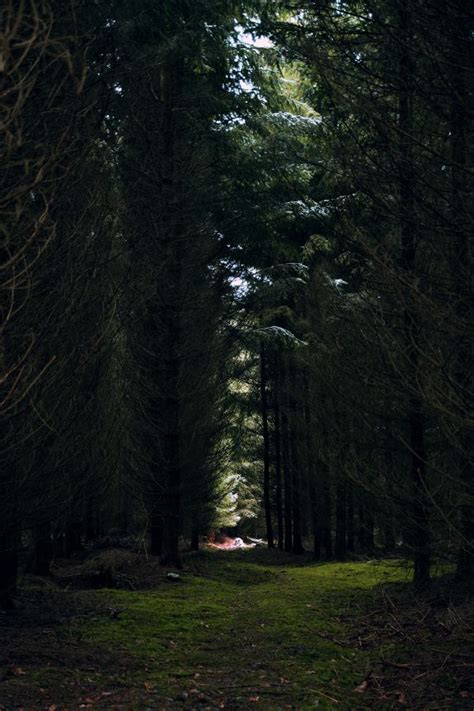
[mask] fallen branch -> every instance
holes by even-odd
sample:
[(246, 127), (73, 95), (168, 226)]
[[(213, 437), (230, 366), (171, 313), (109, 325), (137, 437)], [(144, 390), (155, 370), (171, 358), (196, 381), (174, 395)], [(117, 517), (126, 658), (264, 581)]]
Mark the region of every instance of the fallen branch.
[(340, 701), (319, 690), (315, 689), (312, 689), (310, 690), (322, 696), (337, 705), (341, 702)]

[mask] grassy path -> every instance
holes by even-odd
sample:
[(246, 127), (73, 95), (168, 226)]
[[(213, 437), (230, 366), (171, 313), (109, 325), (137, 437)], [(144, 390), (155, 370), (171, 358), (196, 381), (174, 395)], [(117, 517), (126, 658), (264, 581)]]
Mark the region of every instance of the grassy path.
[[(307, 565), (258, 551), (207, 554), (189, 559), (180, 583), (163, 582), (153, 590), (137, 591), (108, 590), (81, 594), (81, 606), (90, 599), (90, 611), (46, 630), (44, 640), (52, 655), (31, 653), (25, 664), (0, 683), (0, 708), (50, 709), (102, 708), (147, 711), (162, 709), (263, 709), (267, 710), (292, 709), (437, 708), (471, 708), (462, 682), (445, 705), (432, 706), (416, 705), (402, 685), (385, 689), (371, 677), (376, 665), (387, 658), (393, 669), (403, 670), (411, 648), (405, 633), (397, 636), (389, 627), (375, 644), (366, 629), (358, 636), (356, 621), (382, 615), (380, 583), (404, 581), (403, 569), (393, 564), (358, 563)], [(452, 639), (437, 641), (449, 652)]]
[(207, 564), (199, 560), (198, 575), (186, 574), (182, 582), (155, 592), (136, 594), (130, 605), (130, 593), (115, 593), (115, 603), (125, 609), (114, 625), (108, 621), (90, 626), (88, 633), (93, 639), (103, 644), (125, 645), (126, 649), (153, 664), (148, 681), (159, 689), (166, 689), (171, 697), (189, 694), (185, 706), (192, 706), (197, 699), (207, 705), (241, 708), (254, 704), (261, 708), (324, 708), (325, 702), (340, 696), (340, 688), (350, 690), (364, 679), (366, 668), (364, 653), (355, 651), (347, 652), (325, 637), (337, 638), (338, 627), (333, 618), (360, 600), (361, 589), (365, 594), (388, 571), (366, 566), (266, 567), (245, 561), (245, 554), (214, 554)]

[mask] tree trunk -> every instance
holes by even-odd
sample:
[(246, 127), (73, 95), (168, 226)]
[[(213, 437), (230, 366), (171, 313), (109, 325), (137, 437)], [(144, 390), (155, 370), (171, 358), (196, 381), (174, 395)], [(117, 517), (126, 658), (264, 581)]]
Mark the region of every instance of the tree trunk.
[(337, 477), (338, 477), (336, 489), (336, 521), (335, 544), (335, 555), (338, 560), (345, 560), (346, 554), (347, 517), (347, 495), (346, 484), (342, 477), (343, 477), (342, 473), (338, 472)]
[(354, 517), (355, 513), (354, 508), (354, 491), (353, 484), (350, 480), (348, 483), (347, 496), (347, 552), (354, 553), (355, 549), (355, 522)]
[(358, 522), (357, 539), (358, 547), (361, 552), (371, 552), (374, 545), (374, 520), (370, 508), (371, 504), (367, 494), (361, 491), (360, 495), (362, 500), (361, 501), (358, 508)]
[(301, 517), (301, 503), (300, 499), (301, 493), (301, 463), (298, 454), (298, 447), (296, 434), (295, 430), (292, 430), (290, 450), (290, 456), (292, 476), (292, 494), (291, 501), (293, 525), (293, 531), (291, 551), (297, 555), (304, 553), (304, 548), (302, 542)]
[(158, 512), (153, 512), (150, 518), (150, 532), (151, 554), (155, 556), (160, 556), (162, 552), (163, 536), (163, 520), (161, 514)]
[(263, 493), (267, 543), (268, 548), (274, 548), (274, 542), (272, 522), (271, 500), (270, 493), (270, 444), (268, 418), (267, 378), (267, 368), (265, 348), (262, 344), (260, 359), (260, 384), (261, 410), (263, 434), (263, 463), (264, 467), (263, 486)]
[(390, 552), (394, 551), (396, 545), (395, 536), (393, 525), (393, 516), (391, 512), (387, 514), (387, 519), (383, 528), (384, 540), (384, 548), (386, 552)]
[(385, 456), (386, 468), (387, 473), (384, 478), (385, 500), (382, 510), (382, 515), (381, 528), (383, 536), (383, 544), (386, 552), (391, 552), (396, 548), (395, 529), (395, 512), (397, 504), (397, 500), (396, 491), (391, 473), (394, 466), (393, 458), (390, 449), (391, 443), (387, 441), (387, 451)]
[(196, 525), (192, 528), (191, 537), (191, 550), (195, 552), (199, 552), (199, 544), (200, 540), (199, 533), (199, 529)]
[(170, 468), (169, 475), (166, 486), (167, 490), (163, 500), (164, 504), (163, 513), (163, 534), (162, 549), (160, 562), (161, 566), (181, 568), (182, 566), (179, 550), (180, 514), (180, 502), (179, 479), (178, 475), (174, 481), (172, 475), (174, 469)]
[(456, 375), (459, 406), (459, 419), (462, 424), (458, 437), (460, 454), (460, 495), (459, 526), (461, 535), (456, 572), (458, 579), (468, 581), (474, 579), (474, 454), (474, 433), (469, 424), (472, 419), (472, 405), (473, 379), (472, 375), (473, 345), (468, 326), (474, 313), (474, 296), (472, 288), (473, 243), (472, 236), (472, 176), (470, 169), (472, 162), (472, 144), (469, 140), (473, 131), (473, 105), (469, 74), (472, 63), (472, 12), (467, 23), (465, 3), (455, 0), (449, 10), (447, 20), (450, 24), (451, 43), (450, 82), (451, 92), (451, 205), (452, 241), (454, 248), (452, 259), (452, 269), (456, 286), (456, 312), (459, 322), (457, 369)]
[(34, 532), (34, 556), (32, 568), (33, 574), (41, 576), (50, 576), (50, 569), (53, 558), (53, 544), (51, 534), (51, 530), (49, 522), (37, 525)]
[[(97, 539), (101, 533), (100, 518), (98, 508), (98, 502), (96, 497), (90, 496), (87, 498), (86, 509), (86, 515), (84, 523), (86, 541), (93, 541)], [(120, 526), (121, 530), (126, 530), (126, 528)]]
[(322, 503), (320, 514), (320, 522), (319, 526), (321, 545), (323, 552), (324, 560), (329, 561), (333, 557), (331, 524), (332, 504), (331, 488), (328, 468), (325, 462), (320, 461), (321, 481)]
[(424, 446), (424, 428), (418, 400), (412, 401), (410, 419), (411, 470), (414, 487), (414, 500), (412, 514), (412, 527), (410, 542), (414, 557), (414, 573), (413, 580), (416, 585), (425, 585), (430, 580), (430, 548), (431, 538), (427, 510), (425, 486), (425, 478), (426, 470), (425, 466), (426, 456)]
[(0, 535), (0, 607), (6, 610), (14, 608), (13, 594), (15, 593), (17, 584), (18, 562), (16, 535), (5, 533)]
[(375, 548), (375, 522), (373, 513), (372, 506), (368, 506), (366, 510), (366, 547), (371, 554)]
[(316, 483), (316, 474), (314, 470), (314, 455), (312, 443), (312, 426), (310, 406), (306, 404), (305, 409), (305, 416), (307, 471), (311, 511), (311, 519), (313, 539), (313, 557), (315, 561), (320, 560), (321, 554), (321, 546), (319, 524), (319, 513), (318, 515), (319, 504)]
[[(414, 582), (419, 585), (428, 582), (430, 575), (430, 535), (427, 498), (425, 489), (426, 473), (426, 457), (424, 437), (424, 425), (420, 397), (417, 392), (419, 361), (420, 323), (412, 301), (417, 296), (413, 294), (414, 287), (408, 288), (404, 313), (405, 345), (408, 366), (407, 383), (408, 389), (411, 393), (408, 403), (409, 407), (408, 423), (411, 459), (411, 477), (413, 492), (412, 527), (410, 539), (414, 558)], [(415, 177), (413, 147), (413, 130), (414, 67), (411, 47), (412, 41), (412, 20), (409, 0), (401, 0), (399, 5), (400, 47), (399, 78), (399, 121), (400, 161), (399, 168), (401, 263), (404, 271), (403, 282), (414, 280), (418, 230), (415, 199)]]
[(180, 216), (166, 211), (175, 199), (176, 183), (176, 100), (179, 92), (182, 68), (180, 62), (172, 60), (162, 65), (160, 90), (162, 103), (163, 152), (160, 175), (163, 204), (163, 215), (161, 228), (164, 252), (169, 260), (165, 277), (166, 290), (162, 286), (160, 310), (161, 321), (158, 325), (158, 331), (164, 331), (166, 348), (163, 354), (163, 364), (161, 388), (164, 395), (162, 407), (161, 468), (163, 479), (162, 509), (163, 531), (162, 549), (160, 562), (164, 566), (180, 568), (179, 540), (181, 517), (181, 497), (182, 477), (180, 451), (182, 394), (180, 390), (182, 325), (183, 294), (182, 273), (185, 246), (181, 234)]
[(276, 487), (276, 501), (277, 517), (278, 539), (278, 549), (283, 551), (284, 545), (283, 507), (282, 494), (281, 445), (281, 423), (280, 408), (278, 400), (278, 391), (275, 394), (274, 416), (275, 426), (275, 465)]
[(284, 550), (291, 553), (293, 538), (292, 530), (293, 526), (292, 515), (292, 481), (291, 472), (290, 451), (288, 418), (284, 409), (282, 415), (282, 446), (283, 460), (284, 482)]
[(181, 508), (181, 473), (179, 443), (180, 437), (179, 426), (179, 358), (177, 350), (179, 341), (178, 319), (169, 314), (167, 318), (167, 331), (170, 335), (170, 351), (165, 363), (165, 373), (164, 384), (166, 383), (167, 395), (164, 405), (164, 424), (165, 430), (162, 441), (163, 492), (161, 498), (161, 514), (163, 526), (162, 544), (160, 562), (162, 566), (181, 568), (181, 561), (179, 551), (179, 543)]
[(64, 533), (64, 554), (66, 558), (68, 558), (75, 554), (83, 550), (82, 539), (82, 525), (78, 522), (67, 524)]

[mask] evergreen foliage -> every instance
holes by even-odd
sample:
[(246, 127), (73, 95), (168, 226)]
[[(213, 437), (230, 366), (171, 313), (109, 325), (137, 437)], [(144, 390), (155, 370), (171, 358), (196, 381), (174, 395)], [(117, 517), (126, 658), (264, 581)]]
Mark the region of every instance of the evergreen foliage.
[(310, 547), (318, 560), (397, 550), (413, 558), (415, 583), (426, 584), (436, 558), (456, 561), (458, 577), (470, 579), (473, 571), (472, 150), (472, 12), (463, 0), (353, 0), (315, 3), (308, 0), (110, 0), (103, 2), (44, 0), (5, 1), (0, 9), (0, 235), (1, 241), (0, 324), (0, 604), (11, 606), (19, 567), (47, 575), (54, 557), (68, 556), (103, 538), (112, 527), (132, 537), (169, 567), (179, 567), (181, 551), (221, 528), (266, 538), (269, 546), (300, 554)]

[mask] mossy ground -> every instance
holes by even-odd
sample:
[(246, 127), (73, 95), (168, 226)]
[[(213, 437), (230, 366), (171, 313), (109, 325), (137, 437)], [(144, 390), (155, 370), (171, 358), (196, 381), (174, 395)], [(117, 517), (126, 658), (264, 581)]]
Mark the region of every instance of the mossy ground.
[(472, 708), (467, 643), (473, 638), (466, 629), (467, 603), (455, 605), (445, 599), (439, 610), (426, 599), (411, 595), (406, 568), (397, 561), (312, 564), (305, 558), (297, 558), (258, 550), (204, 553), (188, 557), (181, 581), (173, 583), (164, 580), (152, 590), (104, 590), (93, 592), (54, 591), (54, 607), (66, 611), (51, 624), (32, 626), (38, 643), (31, 639), (32, 627), (21, 629), (16, 641), (26, 640), (26, 651), (17, 646), (17, 657), (9, 646), (8, 629), (4, 651), (4, 677), (0, 684), (0, 708), (51, 709), (99, 708), (132, 710), (183, 709), (329, 709), (406, 708), (435, 709)]

